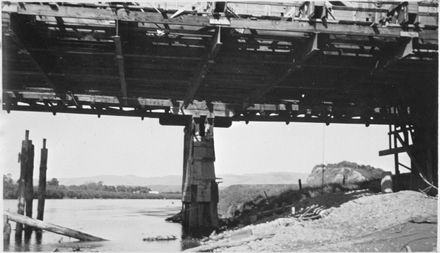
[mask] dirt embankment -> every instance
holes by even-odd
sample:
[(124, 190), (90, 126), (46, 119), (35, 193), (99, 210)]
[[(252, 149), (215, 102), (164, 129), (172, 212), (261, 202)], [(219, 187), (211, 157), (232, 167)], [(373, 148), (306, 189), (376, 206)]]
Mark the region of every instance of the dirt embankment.
[(213, 235), (201, 246), (191, 250), (196, 251), (239, 251), (243, 252), (250, 251), (406, 251), (437, 251), (437, 198), (427, 196), (421, 193), (412, 191), (404, 191), (387, 194), (377, 194), (365, 191), (355, 191), (351, 192), (340, 192), (322, 195), (312, 201), (326, 207), (326, 202), (332, 202), (337, 199), (346, 198), (346, 202), (341, 201), (340, 206), (328, 208), (321, 212), (322, 218), (318, 219), (305, 221), (294, 217), (287, 217), (261, 224), (247, 226), (234, 231), (227, 231), (217, 235)]

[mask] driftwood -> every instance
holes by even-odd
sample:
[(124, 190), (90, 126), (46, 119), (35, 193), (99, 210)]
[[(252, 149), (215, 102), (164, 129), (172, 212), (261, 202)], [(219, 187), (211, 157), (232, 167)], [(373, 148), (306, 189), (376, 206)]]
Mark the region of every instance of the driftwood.
[(8, 218), (8, 219), (17, 223), (24, 224), (31, 227), (37, 228), (51, 232), (70, 237), (78, 239), (81, 241), (104, 241), (105, 239), (97, 237), (75, 230), (67, 228), (57, 225), (45, 222), (35, 219), (24, 216), (25, 215), (16, 214), (5, 211), (4, 213)]
[(221, 241), (213, 243), (208, 245), (204, 245), (193, 248), (191, 248), (184, 251), (186, 252), (203, 252), (212, 251), (218, 248), (225, 248), (239, 246), (250, 242), (264, 239), (273, 237), (276, 234), (267, 234), (269, 235), (257, 236), (252, 236), (241, 240), (233, 241)]
[(263, 211), (256, 213), (260, 216), (265, 216), (270, 215), (277, 212), (281, 211), (285, 211), (289, 209), (290, 208), (295, 206), (295, 204), (291, 204), (289, 205), (288, 205), (272, 209)]
[(172, 236), (163, 236), (149, 237), (143, 238), (143, 241), (164, 241), (175, 240), (178, 238), (174, 235), (170, 235)]

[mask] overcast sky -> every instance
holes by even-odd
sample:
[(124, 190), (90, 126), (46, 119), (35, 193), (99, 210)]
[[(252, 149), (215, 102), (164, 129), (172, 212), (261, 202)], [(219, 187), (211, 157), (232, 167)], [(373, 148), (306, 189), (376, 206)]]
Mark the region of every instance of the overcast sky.
[[(26, 129), (30, 129), (30, 138), (35, 146), (35, 169), (39, 168), (42, 139), (46, 137), (49, 155), (48, 162), (48, 178), (78, 177), (100, 175), (134, 175), (148, 177), (153, 176), (178, 175), (182, 174), (183, 144), (183, 127), (171, 126), (161, 126), (157, 119), (145, 119), (126, 117), (81, 115), (61, 114), (54, 116), (50, 113), (30, 112), (10, 112), (1, 111), (0, 144), (0, 165), (4, 173), (11, 173), (15, 179), (19, 174), (18, 154)], [(379, 157), (377, 152), (388, 147), (387, 126), (342, 125), (336, 124), (327, 125), (314, 123), (263, 123), (251, 122), (247, 125), (240, 122), (234, 122), (231, 128), (216, 128), (214, 132), (215, 137), (216, 161), (216, 174), (226, 174), (263, 173), (274, 171), (309, 173), (315, 164), (323, 163), (332, 163), (344, 160), (352, 161), (362, 164), (367, 164), (387, 170), (393, 170), (393, 156)]]

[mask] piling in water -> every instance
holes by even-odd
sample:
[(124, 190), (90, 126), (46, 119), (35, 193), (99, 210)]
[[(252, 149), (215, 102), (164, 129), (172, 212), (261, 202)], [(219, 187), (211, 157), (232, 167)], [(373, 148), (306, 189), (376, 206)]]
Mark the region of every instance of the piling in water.
[[(33, 145), (31, 140), (27, 140), (26, 170), (25, 177), (25, 206), (26, 216), (32, 218), (33, 204), (33, 174), (34, 164), (33, 166), (34, 160), (34, 145)], [(25, 226), (25, 232), (29, 237), (32, 232), (32, 228), (27, 226)]]
[(4, 224), (3, 235), (4, 245), (5, 245), (9, 244), (10, 240), (11, 226), (9, 222), (8, 218), (5, 214), (3, 220)]
[[(20, 176), (18, 182), (18, 200), (17, 213), (22, 215), (24, 214), (25, 204), (25, 180), (27, 169), (27, 164), (28, 164), (27, 160), (28, 150), (29, 130), (25, 130), (25, 140), (22, 141), (22, 146), (20, 154), (19, 152), (20, 172)], [(19, 223), (16, 224), (16, 229), (15, 236), (17, 241), (21, 241), (22, 235), (23, 225)]]
[[(25, 135), (25, 140), (22, 141), (22, 147), (21, 152), (19, 156), (20, 160), (20, 177), (18, 181), (18, 208), (17, 213), (22, 215), (25, 214), (29, 217), (32, 217), (33, 186), (33, 171), (34, 151), (34, 147), (31, 140), (29, 140), (29, 130), (26, 130)], [(17, 241), (21, 241), (23, 228), (22, 224), (17, 223), (15, 236)], [(26, 227), (25, 231), (28, 236), (32, 233), (32, 228)]]
[[(46, 179), (47, 163), (48, 151), (46, 147), (46, 139), (43, 139), (43, 148), (41, 149), (40, 170), (39, 178), (38, 199), (37, 219), (42, 221), (44, 218), (45, 196), (46, 194)], [(37, 230), (37, 231), (41, 232), (41, 229)]]

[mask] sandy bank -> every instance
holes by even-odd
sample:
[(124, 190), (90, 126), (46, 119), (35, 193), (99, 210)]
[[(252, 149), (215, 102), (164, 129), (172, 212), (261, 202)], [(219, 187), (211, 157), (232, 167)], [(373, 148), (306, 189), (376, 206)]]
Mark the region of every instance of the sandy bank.
[[(351, 194), (351, 199), (339, 206), (327, 209), (322, 213), (324, 217), (320, 219), (308, 221), (302, 221), (292, 217), (281, 218), (267, 223), (252, 225), (233, 231), (227, 231), (218, 235), (214, 235), (201, 246), (192, 250), (205, 251), (259, 251), (399, 251), (403, 250), (420, 251), (435, 251), (437, 238), (437, 198), (429, 197), (421, 193), (412, 191), (403, 191), (387, 194), (359, 193), (358, 198), (353, 198), (353, 192), (339, 194), (342, 197), (347, 194)], [(321, 196), (315, 202), (327, 202), (339, 195), (330, 193), (328, 196)]]

